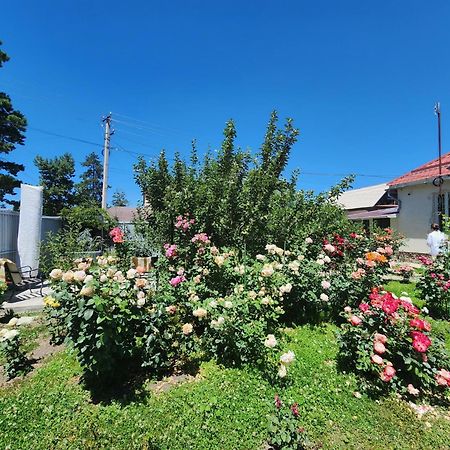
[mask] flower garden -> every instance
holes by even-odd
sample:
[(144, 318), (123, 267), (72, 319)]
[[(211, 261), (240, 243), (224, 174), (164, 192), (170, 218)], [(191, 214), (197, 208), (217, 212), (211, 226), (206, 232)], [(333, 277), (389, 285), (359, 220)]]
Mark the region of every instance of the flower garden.
[[(178, 157), (171, 172), (163, 155), (152, 167), (141, 161), (136, 166), (136, 179), (153, 208), (141, 208), (132, 233), (117, 226), (107, 231), (102, 255), (70, 259), (63, 249), (83, 246), (73, 227), (63, 230), (43, 249), (46, 272), (53, 292), (45, 298), (45, 310), (34, 318), (3, 317), (0, 326), (0, 362), (4, 368), (0, 384), (0, 446), (11, 449), (237, 449), (372, 448), (447, 448), (450, 437), (449, 395), (450, 391), (449, 318), (450, 257), (446, 254), (432, 261), (422, 257), (420, 271), (403, 264), (397, 269), (395, 261), (402, 240), (391, 230), (374, 230), (369, 235), (348, 220), (334, 201), (347, 182), (322, 195), (296, 191), (295, 182), (280, 178), (298, 132), (289, 120), (282, 130), (276, 128), (277, 116), (272, 114), (259, 159), (251, 169), (249, 154), (234, 148), (234, 123), (227, 124), (223, 146), (215, 159), (209, 155), (199, 169), (194, 147), (189, 168)], [(53, 343), (59, 351), (35, 365), (43, 341)], [(134, 264), (148, 256), (146, 264)]]

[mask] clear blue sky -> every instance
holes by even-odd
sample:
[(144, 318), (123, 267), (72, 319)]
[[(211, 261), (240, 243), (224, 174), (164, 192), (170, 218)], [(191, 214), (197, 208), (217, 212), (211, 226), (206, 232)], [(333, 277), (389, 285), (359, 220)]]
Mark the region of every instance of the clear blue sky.
[[(258, 151), (271, 109), (279, 110), (280, 118), (292, 117), (301, 132), (299, 142), (294, 148), (288, 172), (295, 168), (308, 172), (300, 177), (299, 188), (325, 190), (340, 179), (340, 175), (313, 175), (309, 173), (334, 174), (358, 173), (379, 176), (383, 178), (357, 177), (355, 188), (387, 181), (437, 156), (436, 120), (432, 108), (437, 99), (442, 104), (444, 152), (450, 136), (450, 1), (442, 0), (363, 1), (359, 0), (257, 1), (93, 1), (3, 0), (0, 39), (11, 60), (0, 71), (0, 89), (11, 95), (15, 107), (28, 117), (27, 143), (9, 156), (26, 165), (23, 181), (36, 184), (39, 176), (32, 162), (36, 154), (50, 158), (68, 151), (74, 155), (79, 173), (85, 154), (102, 148), (45, 134), (41, 130), (102, 144), (101, 116), (111, 111), (117, 121), (111, 146), (156, 156), (163, 147), (171, 157), (176, 150), (188, 156), (191, 138), (197, 138), (199, 152), (220, 147), (225, 120), (235, 118), (238, 131), (238, 145)], [(133, 205), (139, 200), (140, 194), (133, 180), (135, 154), (112, 150), (109, 200), (115, 189), (123, 189)]]

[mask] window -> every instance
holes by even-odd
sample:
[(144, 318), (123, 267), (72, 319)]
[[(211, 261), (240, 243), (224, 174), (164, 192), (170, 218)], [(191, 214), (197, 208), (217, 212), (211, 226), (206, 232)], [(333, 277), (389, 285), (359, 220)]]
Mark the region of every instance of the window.
[(440, 211), (443, 215), (450, 216), (450, 192), (442, 192), (441, 194), (435, 193), (433, 195), (433, 204), (432, 217), (431, 219), (432, 223), (440, 223), (439, 216)]

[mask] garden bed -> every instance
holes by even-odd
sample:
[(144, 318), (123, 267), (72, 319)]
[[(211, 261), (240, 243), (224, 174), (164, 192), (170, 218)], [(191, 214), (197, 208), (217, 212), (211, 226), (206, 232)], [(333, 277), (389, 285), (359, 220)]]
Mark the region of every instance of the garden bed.
[(297, 354), (297, 364), (292, 367), (292, 383), (283, 388), (272, 388), (257, 370), (221, 368), (212, 362), (203, 364), (195, 382), (188, 380), (164, 392), (153, 392), (153, 382), (143, 382), (132, 391), (106, 403), (94, 404), (89, 394), (78, 382), (82, 370), (72, 356), (65, 352), (55, 355), (30, 378), (13, 387), (0, 389), (0, 447), (15, 449), (159, 449), (163, 450), (192, 449), (251, 450), (264, 448), (267, 437), (267, 416), (273, 412), (273, 399), (276, 392), (283, 399), (295, 401), (299, 404), (300, 421), (311, 441), (326, 448), (360, 449), (397, 448), (446, 448), (450, 438), (450, 418), (446, 409), (436, 408), (420, 417), (407, 403), (392, 396), (375, 400), (363, 395), (359, 396), (356, 380), (353, 375), (339, 373), (334, 362), (337, 351), (335, 336), (336, 327), (329, 325), (322, 327), (303, 326), (287, 332), (288, 345)]

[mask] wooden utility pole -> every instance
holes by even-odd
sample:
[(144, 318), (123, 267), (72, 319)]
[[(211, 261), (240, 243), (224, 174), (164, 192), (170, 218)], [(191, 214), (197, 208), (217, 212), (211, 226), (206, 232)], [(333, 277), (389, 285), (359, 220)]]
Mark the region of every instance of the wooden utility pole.
[(103, 161), (103, 174), (102, 197), (102, 203), (101, 205), (102, 209), (106, 210), (107, 206), (106, 207), (107, 197), (108, 180), (109, 160), (110, 143), (111, 131), (111, 114), (109, 114), (103, 121), (105, 125), (104, 142), (104, 147), (103, 154), (104, 158)]

